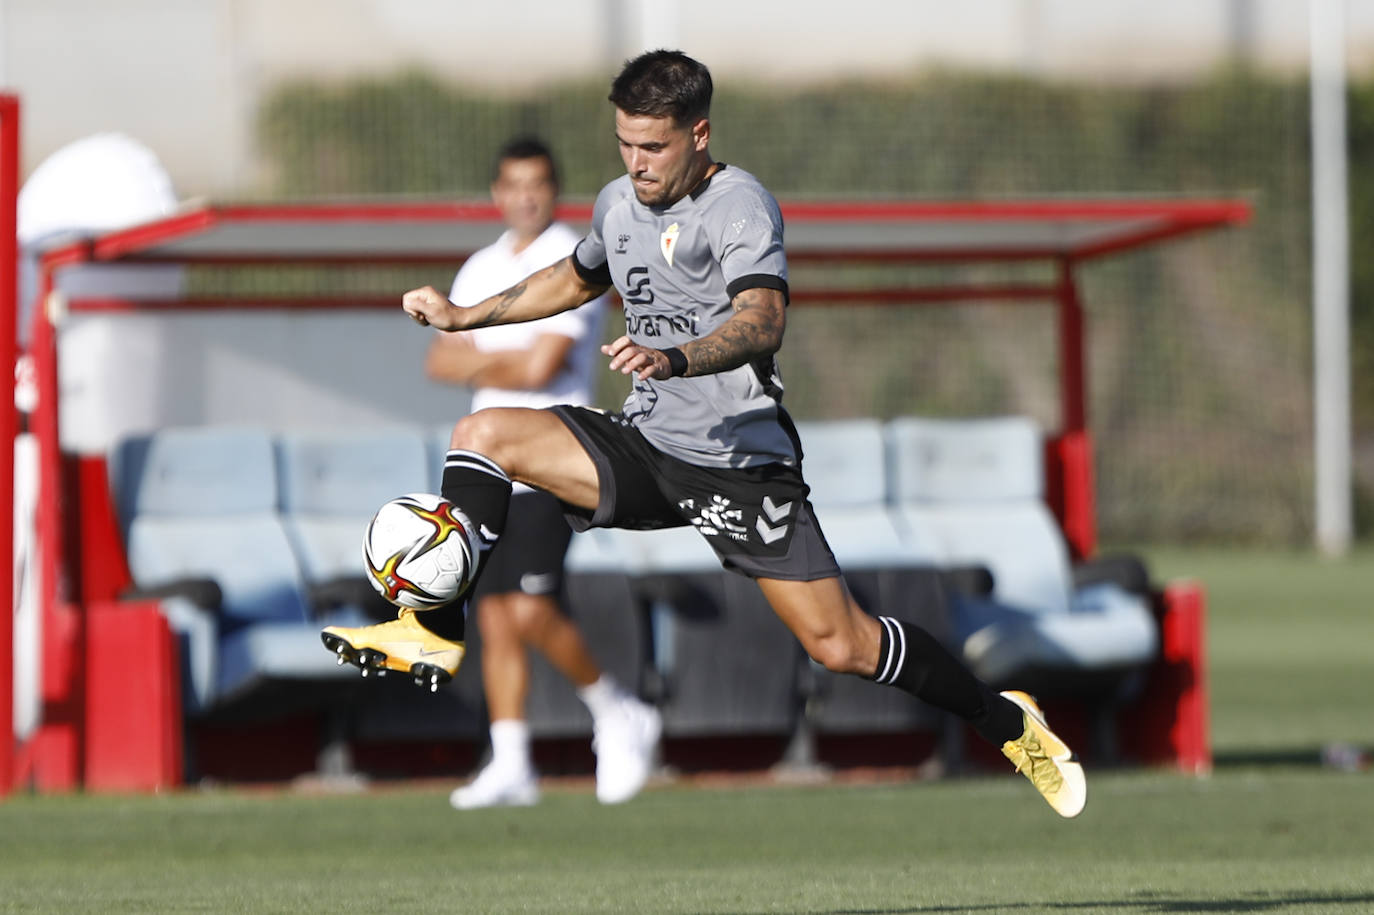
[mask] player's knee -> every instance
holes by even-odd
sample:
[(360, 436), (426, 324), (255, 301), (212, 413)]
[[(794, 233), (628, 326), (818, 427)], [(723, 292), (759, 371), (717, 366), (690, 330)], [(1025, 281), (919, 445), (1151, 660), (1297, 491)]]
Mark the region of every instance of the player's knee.
[(518, 630), (510, 604), (505, 595), (488, 595), (477, 602), (475, 609), (479, 628), (485, 640), (518, 638)]
[(470, 451), (478, 453), (500, 462), (499, 448), (503, 440), (509, 437), (502, 432), (501, 414), (494, 410), (480, 410), (464, 417), (456, 424), (450, 439), (451, 449)]
[(550, 597), (520, 593), (511, 596), (509, 603), (511, 620), (525, 642), (534, 641), (539, 639), (548, 627), (552, 617), (556, 612), (556, 607)]
[(844, 632), (833, 631), (808, 638), (805, 642), (804, 647), (810, 657), (831, 672), (840, 673), (864, 673), (861, 669), (861, 655), (855, 640)]

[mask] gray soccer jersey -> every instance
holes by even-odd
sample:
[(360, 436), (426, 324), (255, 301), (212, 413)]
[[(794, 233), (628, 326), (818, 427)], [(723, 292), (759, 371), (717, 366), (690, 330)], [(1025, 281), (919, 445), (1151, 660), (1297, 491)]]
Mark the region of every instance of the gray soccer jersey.
[[(583, 276), (598, 283), (614, 283), (623, 301), (628, 335), (635, 343), (659, 349), (682, 345), (712, 332), (732, 315), (731, 299), (746, 288), (767, 287), (787, 292), (787, 269), (783, 246), (783, 222), (776, 201), (757, 179), (740, 169), (724, 166), (692, 193), (666, 208), (649, 207), (637, 201), (628, 175), (613, 181), (597, 197), (590, 230), (574, 251), (574, 261)], [(624, 415), (657, 449), (695, 465), (741, 468), (773, 462), (794, 464), (801, 458), (793, 424), (780, 405), (782, 386), (774, 359), (766, 357), (729, 371), (702, 376), (636, 381), (623, 409)]]

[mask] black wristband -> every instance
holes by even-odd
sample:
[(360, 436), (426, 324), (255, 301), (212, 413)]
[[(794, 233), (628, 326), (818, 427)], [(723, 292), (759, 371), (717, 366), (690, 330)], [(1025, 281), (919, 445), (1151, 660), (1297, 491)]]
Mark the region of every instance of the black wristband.
[(670, 370), (670, 377), (677, 377), (685, 374), (688, 367), (688, 362), (686, 357), (680, 349), (676, 347), (673, 347), (661, 350), (668, 359)]

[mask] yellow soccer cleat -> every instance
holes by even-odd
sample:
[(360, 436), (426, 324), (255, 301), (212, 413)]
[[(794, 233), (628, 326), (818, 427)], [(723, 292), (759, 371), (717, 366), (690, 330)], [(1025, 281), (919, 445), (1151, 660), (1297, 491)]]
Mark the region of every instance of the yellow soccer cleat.
[(350, 663), (360, 667), (364, 678), (374, 671), (380, 676), (391, 670), (412, 674), (417, 684), (436, 692), (439, 685), (450, 681), (457, 670), (465, 653), (465, 644), (443, 639), (420, 625), (412, 609), (402, 607), (396, 620), (363, 627), (330, 626), (322, 630), (321, 637), (325, 646), (338, 657), (338, 664)]
[(1022, 691), (1005, 691), (1000, 694), (1023, 709), (1025, 730), (1021, 737), (1003, 744), (1002, 752), (1032, 783), (1056, 812), (1065, 818), (1077, 816), (1086, 804), (1086, 780), (1081, 766), (1069, 747), (1047, 726), (1043, 713), (1031, 697)]

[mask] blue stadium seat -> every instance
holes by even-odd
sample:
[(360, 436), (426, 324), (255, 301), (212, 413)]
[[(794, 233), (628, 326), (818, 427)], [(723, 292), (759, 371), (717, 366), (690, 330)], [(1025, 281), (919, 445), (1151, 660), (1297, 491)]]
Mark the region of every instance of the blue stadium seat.
[(1068, 552), (1056, 521), (1043, 500), (1043, 470), (1041, 436), (1032, 419), (1021, 417), (963, 420), (936, 420), (905, 417), (889, 423), (894, 496), (909, 535), (932, 538), (945, 564), (979, 564), (988, 568), (994, 578), (994, 597), (1000, 602), (1033, 613), (1061, 613), (1067, 610), (1071, 585)]
[(367, 523), (378, 508), (388, 500), (407, 493), (429, 491), (431, 478), (431, 456), (421, 430), (406, 426), (381, 426), (367, 429), (322, 429), (285, 433), (277, 438), (277, 462), (282, 520), (299, 560), (317, 618), (332, 621), (340, 614), (380, 615), (364, 576), (361, 549)]
[(218, 515), (271, 510), (275, 509), (275, 475), (270, 438), (264, 429), (224, 426), (165, 429), (154, 433), (127, 437), (116, 444), (111, 454), (109, 473), (118, 511), (125, 534), (136, 516), (177, 516)]
[[(219, 597), (215, 607), (197, 607), (190, 596), (165, 600), (164, 609), (181, 639), (190, 666), (186, 693), (189, 712), (203, 711), (249, 692), (262, 680), (288, 672), (310, 678), (342, 676), (320, 664), (318, 644), (305, 654), (306, 633), (318, 640), (317, 627), (307, 621), (303, 584), (290, 543), (277, 514), (277, 486), (272, 441), (266, 430), (246, 427), (208, 427), (165, 430), (121, 441), (111, 458), (111, 476), (127, 534), (129, 567), (138, 588), (176, 591), (177, 582), (212, 581)], [(289, 643), (298, 646), (293, 652), (282, 647)], [(281, 663), (284, 650), (293, 660)]]
[(877, 419), (848, 419), (825, 421), (800, 421), (795, 424), (803, 446), (803, 469), (811, 491), (812, 505), (830, 507), (860, 507), (885, 504), (888, 494), (883, 425)]
[(423, 431), (412, 426), (380, 426), (363, 429), (351, 428), (316, 429), (283, 433), (277, 439), (281, 508), (286, 515), (371, 515), (384, 501), (406, 493), (432, 491), (432, 460)]
[(849, 570), (888, 568), (939, 563), (941, 557), (932, 542), (903, 534), (890, 509), (885, 435), (882, 423), (875, 419), (854, 419), (850, 420), (797, 422), (803, 448), (803, 471), (811, 491), (810, 498), (824, 534), (842, 569)]
[[(374, 593), (365, 576), (361, 551), (366, 526), (374, 513), (385, 501), (412, 492), (438, 492), (435, 467), (443, 462), (435, 455), (429, 427), (381, 425), (373, 427), (301, 430), (280, 435), (277, 442), (282, 518), (299, 559), (318, 624), (356, 625), (395, 617), (395, 610)], [(369, 689), (355, 709), (353, 725), (358, 735), (378, 739), (400, 736), (477, 737), (484, 726), (481, 708), (480, 641), (473, 632), (467, 640), (465, 660), (453, 683), (439, 695), (417, 703), (411, 689), (383, 688)]]
[(1157, 632), (1147, 599), (1109, 583), (1075, 590), (1067, 547), (1057, 523), (1043, 500), (1042, 441), (1036, 423), (1022, 416), (971, 420), (896, 419), (888, 425), (891, 471), (900, 517), (910, 532), (934, 540), (948, 565), (981, 564), (992, 573), (993, 589), (989, 599), (955, 594), (952, 603), (952, 636), (979, 677), (995, 684), (1039, 684), (1043, 692), (1104, 675), (1114, 676), (1149, 664), (1158, 650)]

